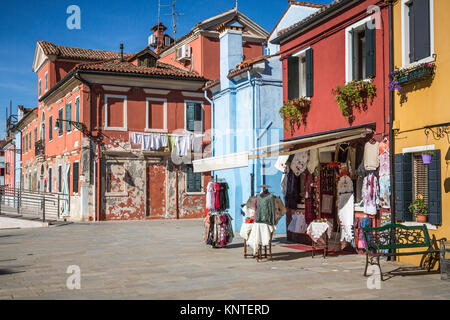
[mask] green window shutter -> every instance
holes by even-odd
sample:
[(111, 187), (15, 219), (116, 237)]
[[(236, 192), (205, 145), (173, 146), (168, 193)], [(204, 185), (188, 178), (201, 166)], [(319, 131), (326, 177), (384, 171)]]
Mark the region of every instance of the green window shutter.
[(412, 201), (413, 193), (412, 187), (413, 183), (412, 179), (413, 175), (412, 166), (412, 155), (409, 153), (405, 154), (395, 154), (395, 194), (396, 216), (396, 221), (412, 221), (414, 216), (410, 213), (408, 208)]
[(202, 174), (200, 173), (194, 173), (195, 183), (195, 188), (196, 192), (201, 192), (202, 190)]
[(186, 176), (187, 182), (187, 192), (201, 192), (202, 190), (202, 174), (200, 173), (194, 173), (193, 170), (193, 166), (188, 164), (187, 169), (187, 178)]
[(37, 139), (37, 127), (35, 127), (34, 132), (34, 141), (36, 145)]
[(186, 180), (187, 178), (187, 192), (193, 192), (193, 191), (195, 188), (195, 184), (193, 172), (193, 167), (191, 166), (187, 166), (187, 175)]
[(194, 131), (195, 127), (195, 104), (191, 103), (187, 103), (186, 110), (186, 124), (187, 128), (185, 128), (189, 131)]
[(60, 137), (63, 133), (63, 109), (59, 109), (58, 115), (59, 121), (58, 130), (59, 128), (59, 135)]
[(351, 54), (352, 60), (352, 80), (356, 80), (357, 78), (357, 67), (356, 52), (357, 52), (355, 36), (357, 34), (355, 29), (352, 29), (351, 32), (351, 42), (352, 42), (351, 46), (352, 50)]
[(308, 97), (312, 97), (313, 95), (313, 75), (314, 71), (313, 64), (313, 49), (309, 48), (306, 52), (306, 96)]
[(196, 132), (201, 132), (203, 131), (202, 114), (203, 110), (202, 109), (202, 105), (199, 103), (195, 103), (194, 118), (194, 128)]
[(80, 121), (80, 100), (78, 97), (75, 102), (76, 109), (75, 110), (75, 121), (78, 122)]
[[(72, 114), (71, 109), (71, 103), (70, 103), (66, 105), (66, 120), (70, 121), (72, 120), (71, 117)], [(70, 122), (66, 122), (66, 131), (69, 132), (71, 131), (71, 126)]]
[(73, 165), (73, 191), (74, 193), (78, 193), (78, 189), (79, 173), (79, 163), (77, 162), (76, 161)]
[(376, 76), (376, 28), (372, 27), (373, 22), (368, 22), (365, 27), (366, 47), (365, 46), (366, 64), (366, 78), (372, 78)]
[(59, 166), (58, 169), (58, 192), (62, 193), (62, 166)]
[(53, 125), (53, 118), (51, 115), (49, 118), (49, 130), (48, 128), (49, 132), (48, 132), (49, 134), (49, 141), (53, 140), (52, 139)]
[(48, 192), (52, 192), (52, 168), (49, 168), (48, 171)]
[(69, 168), (68, 172), (67, 173), (67, 183), (68, 189), (67, 191), (70, 196), (70, 180), (71, 182), (70, 177), (70, 164), (68, 164)]
[(411, 61), (412, 62), (418, 61), (425, 58), (429, 57), (431, 52), (430, 24), (430, 1), (426, 0), (416, 0), (411, 3), (410, 8), (410, 30), (413, 30), (410, 33), (410, 46), (412, 54)]
[(299, 97), (299, 59), (296, 57), (288, 57), (287, 61), (288, 63), (288, 100), (291, 100)]
[(442, 225), (442, 204), (441, 199), (442, 195), (441, 190), (441, 154), (440, 150), (434, 150), (433, 155), (432, 162), (428, 166), (428, 222), (434, 225)]

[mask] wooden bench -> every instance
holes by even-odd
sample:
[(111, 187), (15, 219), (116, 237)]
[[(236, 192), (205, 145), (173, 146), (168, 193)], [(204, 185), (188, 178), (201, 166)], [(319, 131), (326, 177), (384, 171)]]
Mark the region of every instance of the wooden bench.
[[(439, 260), (440, 254), (440, 250), (438, 245), (438, 241), (447, 239), (436, 240), (434, 234), (431, 240), (426, 225), (418, 226), (406, 226), (398, 224), (389, 224), (381, 227), (369, 228), (363, 228), (366, 254), (366, 263), (364, 276), (367, 276), (368, 265), (377, 265), (380, 269), (381, 279), (383, 282), (383, 275), (381, 271), (380, 261), (380, 257), (385, 256), (387, 257), (394, 256), (423, 255), (420, 265), (421, 269), (430, 272)], [(407, 249), (399, 252), (398, 249)], [(419, 249), (423, 250), (407, 250), (410, 249)]]

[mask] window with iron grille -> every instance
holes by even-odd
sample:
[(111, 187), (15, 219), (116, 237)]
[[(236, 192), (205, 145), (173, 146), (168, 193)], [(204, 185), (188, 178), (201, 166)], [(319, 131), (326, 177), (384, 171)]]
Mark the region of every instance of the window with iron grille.
[(418, 155), (414, 154), (413, 159), (413, 201), (416, 200), (419, 194), (423, 196), (425, 203), (428, 203), (428, 166), (423, 163), (422, 158), (420, 154)]

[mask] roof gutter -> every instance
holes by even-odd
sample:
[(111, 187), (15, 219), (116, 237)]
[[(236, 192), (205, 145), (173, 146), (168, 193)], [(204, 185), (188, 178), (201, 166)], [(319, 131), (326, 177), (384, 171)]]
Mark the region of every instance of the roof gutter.
[(270, 43), (279, 45), (283, 41), (296, 34), (303, 31), (308, 27), (313, 27), (313, 24), (321, 22), (330, 16), (331, 14), (338, 13), (337, 11), (343, 10), (348, 6), (354, 3), (361, 1), (362, 0), (342, 0), (342, 1), (333, 5), (310, 19), (307, 20), (295, 27), (281, 34), (281, 35), (270, 41)]

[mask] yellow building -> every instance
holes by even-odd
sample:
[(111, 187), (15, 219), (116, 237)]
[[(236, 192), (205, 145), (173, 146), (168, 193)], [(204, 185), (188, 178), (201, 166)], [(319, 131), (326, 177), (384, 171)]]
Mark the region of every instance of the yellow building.
[[(429, 208), (427, 224), (430, 236), (435, 235), (437, 239), (445, 237), (450, 240), (450, 38), (448, 34), (450, 23), (448, 16), (450, 9), (450, 0), (393, 0), (393, 55), (395, 67), (399, 69), (395, 73), (394, 78), (398, 83), (391, 83), (391, 86), (399, 85), (394, 94), (393, 119), (395, 162), (395, 183), (396, 221), (408, 225), (415, 225), (417, 217), (409, 212), (408, 205), (422, 194)], [(418, 265), (422, 256), (401, 257), (400, 261)], [(432, 160), (430, 164), (425, 164), (421, 154), (427, 151), (432, 152)]]

